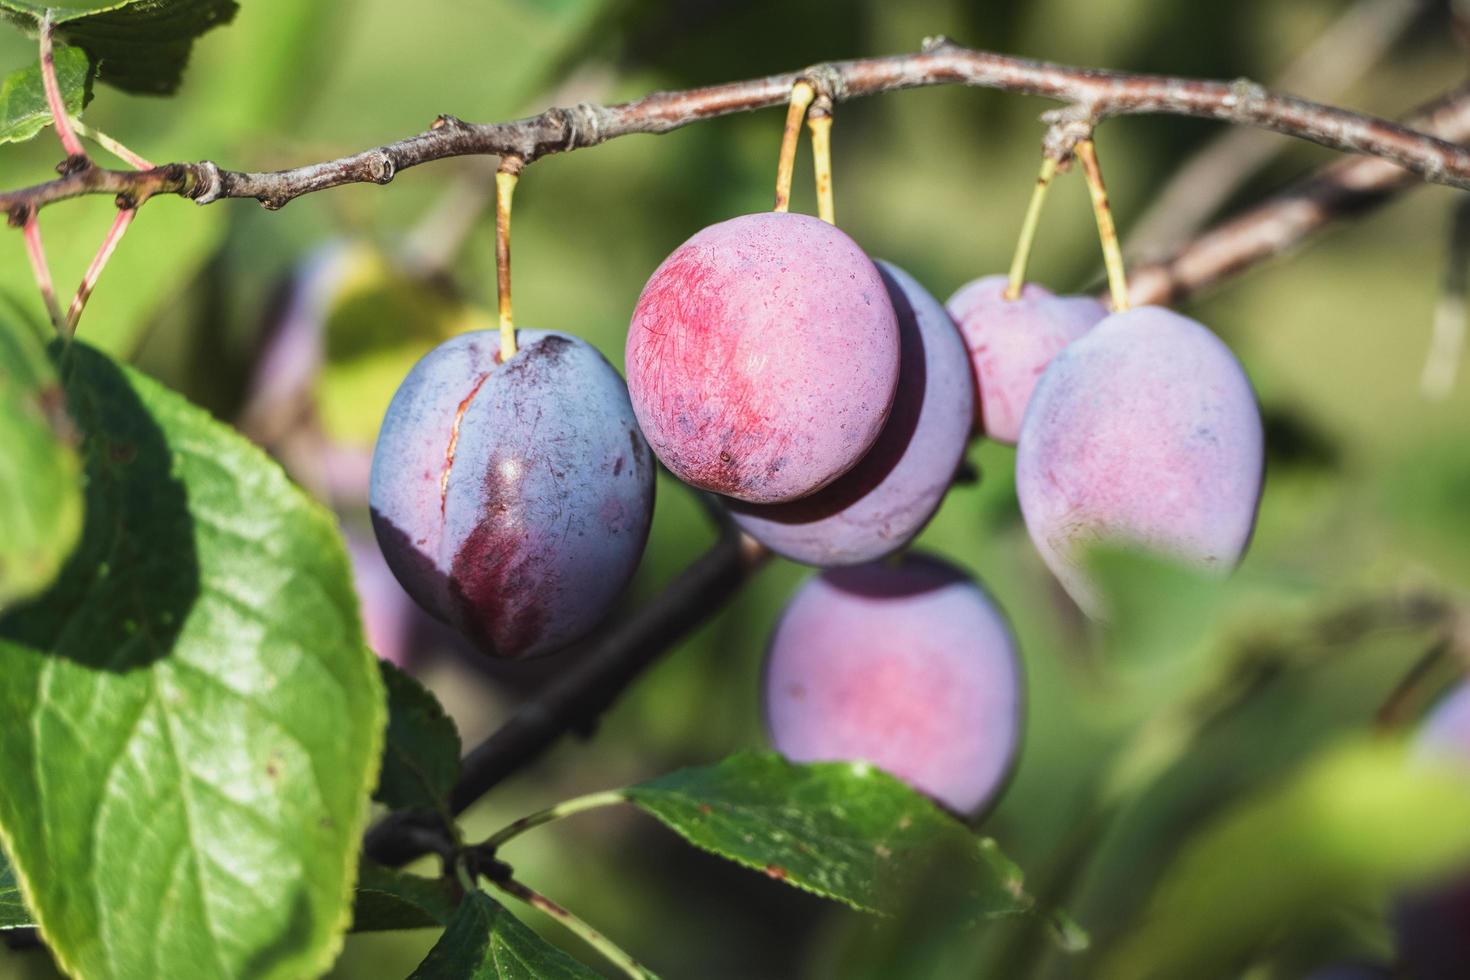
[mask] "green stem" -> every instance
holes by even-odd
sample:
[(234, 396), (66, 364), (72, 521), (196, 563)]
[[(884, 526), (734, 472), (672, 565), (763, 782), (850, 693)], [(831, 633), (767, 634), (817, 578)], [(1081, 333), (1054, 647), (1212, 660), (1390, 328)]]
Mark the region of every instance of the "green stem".
[(525, 831), (573, 814), (596, 808), (626, 803), (628, 799), (621, 790), (594, 793), (567, 800), (546, 809), (519, 819), (493, 834), (483, 842), (481, 846), (493, 851)]
[(1047, 155), (1043, 160), (1030, 200), (1009, 272), (1009, 281), (1004, 296), (1009, 300), (1019, 299), (1024, 284), (1025, 272), (1034, 241), (1045, 198), (1058, 167), (1058, 161)]
[(508, 894), (545, 913), (576, 935), (634, 980), (655, 980), (654, 976), (631, 956), (587, 923), (566, 909), (515, 879), (507, 879), (502, 881), (492, 881), (493, 885)]

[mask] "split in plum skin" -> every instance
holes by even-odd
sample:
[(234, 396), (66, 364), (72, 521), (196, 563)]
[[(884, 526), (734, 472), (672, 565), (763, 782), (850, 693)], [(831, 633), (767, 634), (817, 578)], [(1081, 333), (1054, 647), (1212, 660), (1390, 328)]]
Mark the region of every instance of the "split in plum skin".
[(728, 506), (739, 527), (773, 551), (795, 561), (823, 567), (858, 564), (886, 556), (912, 541), (937, 510), (963, 456), (973, 418), (973, 382), (958, 329), (944, 308), (906, 272), (887, 262), (877, 263), (898, 318), (901, 346), (900, 376), (893, 407), (876, 444), (855, 467), (819, 492), (789, 503), (765, 505), (731, 501)]
[(839, 229), (808, 215), (761, 212), (706, 227), (676, 249), (648, 279), (631, 319), (626, 352), (629, 391), (636, 417), (655, 454), (676, 477), (694, 486), (756, 504), (787, 502), (816, 492), (852, 468), (875, 443), (892, 406), (899, 370), (899, 333), (895, 313), (877, 268), (857, 244)]
[(455, 336), (429, 353), (410, 372), (392, 401), (375, 449), (370, 494), (373, 524), (386, 559), (403, 586), (430, 612), (460, 629), (486, 651), (510, 658), (551, 652), (586, 635), (606, 614), (637, 568), (651, 523), (654, 483), (652, 455), (637, 428), (622, 380), (596, 350), (574, 336), (552, 331), (519, 330), (517, 355), (498, 364), (498, 334), (489, 330)]
[(1224, 573), (1235, 567), (1250, 541), (1261, 493), (1264, 465), (1262, 420), (1250, 382), (1228, 347), (1203, 325), (1160, 307), (1144, 307), (1110, 316), (1057, 354), (1032, 394), (1017, 445), (1017, 493), (1027, 528), (1041, 556), (1075, 601), (1092, 616), (1102, 614), (1095, 589), (1081, 565), (1086, 547), (1100, 541), (1147, 550)]
[(775, 748), (794, 762), (865, 761), (882, 768), (961, 815), (978, 815), (997, 794), (1009, 775), (1018, 751), (1022, 713), (1022, 677), (1016, 644), (1005, 618), (990, 598), (967, 574), (936, 558), (906, 554), (902, 559), (823, 571), (807, 581), (789, 603), (771, 639), (765, 667), (763, 698), (768, 729)]
[(1014, 301), (1004, 297), (1008, 282), (1007, 276), (993, 275), (974, 280), (957, 291), (945, 304), (964, 338), (972, 363), (976, 386), (976, 430), (994, 441), (1015, 445), (1029, 399), (1038, 379), (1052, 360), (1063, 348), (1108, 316), (1108, 308), (1097, 299), (1087, 296), (1057, 296), (1039, 285), (1027, 283)]

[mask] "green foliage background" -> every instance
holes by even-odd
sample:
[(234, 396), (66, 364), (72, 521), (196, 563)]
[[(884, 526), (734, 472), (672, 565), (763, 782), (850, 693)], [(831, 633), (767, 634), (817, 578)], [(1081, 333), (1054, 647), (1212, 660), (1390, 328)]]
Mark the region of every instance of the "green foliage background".
[[(1202, 638), (1193, 614), (1155, 624), (1141, 684), (1059, 596), (1027, 540), (1013, 497), (1011, 450), (987, 444), (973, 453), (982, 481), (955, 490), (922, 542), (979, 574), (1014, 618), (1031, 684), (1024, 755), (1004, 802), (984, 827), (1021, 867), (1038, 876), (1087, 828), (1084, 813), (1108, 760), (1126, 741), (1163, 774), (1110, 824), (1068, 904), (1094, 937), (1094, 953), (1042, 963), (1049, 976), (1093, 976), (1175, 859), (1229, 861), (1200, 838), (1211, 818), (1275, 782), (1337, 734), (1365, 730), (1387, 691), (1426, 646), (1424, 635), (1403, 631), (1348, 644), (1271, 628), (1358, 598), (1429, 584), (1462, 590), (1470, 583), (1470, 376), (1443, 402), (1418, 391), (1454, 192), (1430, 187), (1186, 308), (1225, 336), (1246, 364), (1272, 422), (1268, 484), (1256, 541), (1241, 575), (1268, 598), (1234, 601)], [(248, 170), (317, 160), (419, 130), (443, 111), (479, 121), (509, 118), (559, 103), (628, 99), (652, 90), (751, 77), (828, 59), (915, 49), (926, 34), (1057, 61), (1201, 76), (1269, 79), (1346, 6), (1329, 0), (1203, 4), (1181, 0), (1045, 0), (1008, 4), (930, 0), (899, 3), (430, 0), (409, 16), (392, 0), (248, 0), (233, 25), (199, 41), (179, 96), (167, 102), (100, 88), (85, 118), (155, 161), (207, 158)], [(300, 200), (274, 215), (246, 203), (152, 202), (124, 241), (84, 317), (81, 333), (230, 421), (238, 416), (263, 328), (291, 270), (331, 240), (395, 251), (457, 180), (488, 177), (483, 161), (452, 161), (402, 173), (389, 188), (351, 187)], [(768, 206), (779, 118), (766, 112), (538, 161), (516, 193), (515, 290), (518, 322), (580, 333), (620, 363), (626, 320), (646, 276), (668, 251), (703, 224)], [(511, 845), (516, 869), (666, 977), (854, 977), (881, 947), (857, 915), (698, 852), (635, 814), (611, 810), (555, 825)], [(838, 222), (872, 253), (903, 265), (942, 299), (971, 277), (1003, 270), (1032, 184), (1042, 101), (950, 88), (900, 93), (839, 107), (834, 134)], [(756, 690), (766, 632), (803, 570), (777, 562), (617, 705), (588, 742), (569, 738), (540, 765), (506, 784), (470, 815), (472, 831), (486, 831), (562, 797), (633, 782), (763, 743)], [(367, 445), (396, 378), (441, 335), (482, 315), (418, 287), (387, 283), (378, 260), (353, 266), (355, 296), (334, 315), (322, 412), (342, 438)], [(1258, 634), (1272, 636), (1299, 665), (1271, 677), (1253, 701), (1177, 753), (1167, 725), (1150, 735), (1171, 691), (1183, 691)], [(1153, 117), (1109, 122), (1098, 141), (1123, 233), (1178, 163), (1214, 126)], [(1439, 20), (1407, 36), (1368, 81), (1340, 101), (1393, 116), (1460, 81), (1465, 56)], [(560, 662), (486, 667), (442, 650), (420, 664), (472, 745)], [(1084, 190), (1074, 176), (1053, 192), (1033, 264), (1034, 278), (1060, 290), (1098, 287), (1101, 269)], [(654, 594), (710, 540), (702, 513), (676, 484), (661, 485), (654, 534), (629, 605)], [(1317, 956), (1382, 952), (1386, 936), (1370, 915), (1335, 915), (1273, 953), (1269, 976), (1295, 976)], [(60, 283), (78, 278), (108, 222), (112, 203), (99, 198), (48, 208), (42, 222)], [(426, 931), (349, 936), (335, 977), (408, 975), (437, 936)], [(914, 940), (890, 975), (949, 976), (1004, 955), (1026, 924), (999, 926), (959, 951)], [(494, 305), (493, 229), (482, 220), (449, 274), (455, 289), (479, 308)], [(0, 235), (0, 290), (39, 317), (19, 234)], [(49, 139), (6, 150), (6, 185), (44, 179), (59, 153)], [(1294, 144), (1237, 196), (1246, 201), (1331, 155)], [(0, 977), (50, 977), (44, 952), (0, 952)], [(29, 40), (0, 33), (0, 69), (20, 68), (35, 57)], [(802, 152), (793, 207), (811, 210), (809, 163)], [(1183, 589), (1167, 576), (1146, 590), (1166, 610)], [(1252, 834), (1263, 855), (1288, 859), (1293, 842)], [(1247, 929), (1226, 898), (1216, 912), (1232, 928)], [(525, 921), (560, 943), (556, 929), (528, 912)], [(1159, 661), (1183, 674), (1157, 686)]]

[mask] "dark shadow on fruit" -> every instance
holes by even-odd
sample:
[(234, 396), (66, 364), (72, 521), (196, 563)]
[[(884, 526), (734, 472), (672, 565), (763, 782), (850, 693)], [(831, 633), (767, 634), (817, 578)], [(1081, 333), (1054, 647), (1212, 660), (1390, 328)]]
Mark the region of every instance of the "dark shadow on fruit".
[(82, 435), (86, 486), (84, 524), (80, 542), (55, 583), (46, 593), (0, 620), (0, 637), (73, 660), (88, 668), (123, 672), (143, 667), (169, 654), (200, 593), (199, 567), (186, 489), (172, 474), (172, 452), (165, 437), (116, 363), (79, 342), (64, 353), (55, 344), (51, 351), (65, 380), (69, 413)]
[(756, 515), (763, 519), (784, 524), (803, 524), (825, 519), (846, 510), (873, 491), (897, 466), (911, 442), (920, 420), (927, 386), (926, 347), (914, 311), (903, 291), (880, 264), (878, 269), (895, 309), (900, 333), (900, 372), (894, 399), (889, 416), (872, 448), (854, 467), (831, 484), (809, 496), (782, 504), (764, 505), (729, 499), (726, 503), (733, 512)]

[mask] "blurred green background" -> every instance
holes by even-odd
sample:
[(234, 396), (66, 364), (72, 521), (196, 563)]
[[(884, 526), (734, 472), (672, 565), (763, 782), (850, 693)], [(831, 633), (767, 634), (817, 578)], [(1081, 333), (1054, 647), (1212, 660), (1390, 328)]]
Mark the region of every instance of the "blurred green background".
[[(1045, 953), (1023, 967), (1046, 976), (1099, 976), (1165, 870), (1201, 828), (1344, 732), (1360, 731), (1433, 637), (1411, 629), (1319, 635), (1310, 624), (1344, 604), (1421, 589), (1463, 593), (1470, 582), (1470, 365), (1447, 398), (1426, 398), (1419, 381), (1444, 268), (1454, 191), (1428, 187), (1186, 307), (1229, 341), (1250, 371), (1270, 421), (1269, 475), (1256, 542), (1241, 574), (1255, 600), (1231, 600), (1206, 636), (1192, 616), (1164, 618), (1153, 641), (1172, 669), (1142, 664), (1145, 682), (1116, 669), (1113, 647), (1070, 608), (1031, 549), (1014, 500), (1011, 449), (977, 446), (978, 484), (957, 487), (920, 543), (976, 572), (1005, 606), (1021, 639), (1030, 688), (1024, 752), (1011, 788), (984, 826), (1041, 888), (1062, 881), (1065, 905), (1093, 933), (1093, 951), (1073, 959)], [(322, 159), (421, 130), (441, 111), (488, 122), (579, 101), (605, 101), (782, 71), (827, 59), (915, 50), (929, 34), (1015, 54), (1111, 68), (1269, 81), (1352, 5), (1341, 0), (1034, 0), (1030, 3), (578, 0), (425, 0), (408, 11), (391, 0), (246, 0), (234, 24), (199, 41), (181, 95), (165, 102), (99, 88), (85, 118), (154, 161), (213, 159), (236, 169), (268, 169)], [(328, 318), (327, 365), (310, 405), (280, 424), (284, 432), (321, 432), (361, 456), (399, 377), (443, 333), (482, 323), (494, 302), (493, 221), (455, 226), (483, 205), (492, 165), (464, 159), (402, 172), (389, 188), (349, 187), (299, 200), (277, 214), (243, 203), (152, 202), (129, 233), (90, 304), (80, 331), (233, 422), (241, 418), (257, 359), (281, 310), (314, 288)], [(958, 942), (930, 944), (920, 928), (899, 944), (856, 916), (699, 853), (634, 813), (598, 812), (526, 836), (506, 854), (523, 876), (669, 978), (1011, 976), (1027, 934), (1009, 922)], [(768, 111), (540, 160), (517, 191), (514, 244), (517, 323), (578, 332), (620, 365), (626, 321), (645, 278), (673, 247), (706, 223), (768, 207), (781, 116)], [(833, 131), (838, 222), (871, 253), (903, 265), (942, 299), (971, 278), (1005, 269), (1038, 163), (1040, 99), (945, 87), (841, 104)], [(763, 742), (756, 687), (766, 633), (803, 570), (778, 561), (617, 704), (590, 740), (572, 739), (491, 795), (468, 818), (477, 833), (567, 796), (622, 784)], [(1463, 80), (1465, 61), (1445, 4), (1428, 3), (1365, 78), (1333, 100), (1395, 116)], [(1204, 122), (1157, 117), (1110, 121), (1098, 142), (1123, 237), (1188, 154), (1218, 130)], [(467, 745), (490, 731), (575, 652), (520, 668), (479, 664), (449, 650), (421, 649), (415, 667), (452, 709)], [(1345, 903), (1309, 926), (1246, 951), (1257, 976), (1299, 976), (1319, 961), (1387, 951), (1379, 909)], [(1058, 291), (1099, 288), (1100, 260), (1084, 188), (1075, 175), (1058, 182), (1042, 226), (1031, 276)], [(652, 540), (628, 604), (650, 597), (708, 544), (712, 533), (691, 496), (665, 478)], [(1264, 666), (1248, 701), (1169, 756), (1171, 704), (1248, 647)], [(111, 202), (92, 198), (46, 210), (43, 223), (53, 268), (62, 287), (78, 278), (107, 225)], [(436, 936), (417, 932), (349, 937), (335, 977), (401, 977), (410, 973)], [(1095, 823), (1093, 797), (1121, 748), (1163, 752), (1162, 776)], [(1282, 140), (1282, 152), (1232, 196), (1232, 208), (1332, 157), (1325, 149)], [(18, 234), (0, 236), (0, 290), (32, 315), (41, 315)], [(5, 152), (6, 185), (43, 180), (59, 154), (47, 138)], [(289, 437), (275, 447), (303, 483), (331, 493), (317, 453)], [(44, 951), (0, 952), (0, 977), (52, 976)], [(20, 67), (34, 56), (29, 40), (0, 36), (0, 68)], [(303, 262), (334, 255), (337, 273), (290, 287)], [(809, 160), (802, 149), (793, 208), (812, 211)], [(1419, 690), (1411, 715), (1451, 678), (1447, 668)], [(338, 486), (345, 525), (361, 529), (363, 513)], [(1091, 860), (1071, 868), (1066, 855), (1096, 831)], [(529, 912), (526, 920), (580, 956), (576, 943)], [(1167, 584), (1144, 605), (1176, 608)]]

